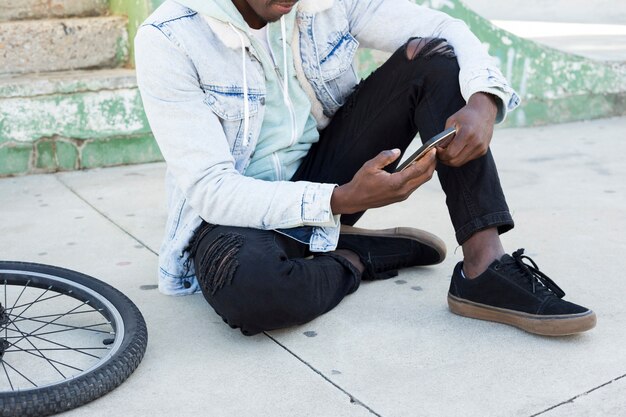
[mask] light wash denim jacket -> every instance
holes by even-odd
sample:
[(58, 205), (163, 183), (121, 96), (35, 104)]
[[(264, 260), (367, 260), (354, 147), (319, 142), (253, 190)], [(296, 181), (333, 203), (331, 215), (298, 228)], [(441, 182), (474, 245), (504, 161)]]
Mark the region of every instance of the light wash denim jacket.
[[(159, 290), (165, 294), (178, 295), (190, 294), (199, 290), (192, 263), (188, 258), (187, 246), (202, 219), (210, 223), (264, 229), (292, 229), (302, 234), (302, 226), (308, 226), (306, 235), (312, 251), (327, 251), (335, 249), (339, 231), (338, 220), (330, 211), (330, 198), (335, 185), (306, 182), (262, 181), (243, 175), (253, 153), (263, 119), (265, 103), (265, 88), (263, 72), (257, 59), (246, 60), (247, 95), (243, 92), (242, 47), (250, 54), (249, 43), (224, 22), (199, 13), (179, 3), (168, 0), (151, 15), (140, 28), (135, 39), (137, 78), (148, 120), (167, 164), (166, 185), (169, 206), (166, 233), (159, 255)], [(475, 92), (491, 93), (500, 99), (497, 122), (519, 104), (519, 97), (509, 86), (486, 49), (462, 21), (405, 0), (301, 0), (294, 11), (296, 24), (291, 45), (294, 55), (296, 75), (312, 104), (312, 113), (321, 129), (326, 125), (359, 81), (353, 63), (358, 46), (393, 52), (411, 37), (443, 37), (454, 47), (460, 67), (461, 91), (466, 100)], [(243, 139), (243, 130), (249, 131), (248, 137)], [(244, 106), (244, 95), (249, 105)]]

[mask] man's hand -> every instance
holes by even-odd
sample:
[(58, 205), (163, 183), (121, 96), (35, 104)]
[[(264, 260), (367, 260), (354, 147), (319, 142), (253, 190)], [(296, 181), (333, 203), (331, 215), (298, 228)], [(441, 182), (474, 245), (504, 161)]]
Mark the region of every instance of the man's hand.
[(478, 158), (486, 154), (493, 135), (494, 125), (497, 112), (496, 98), (491, 95), (483, 93), (475, 93), (470, 98), (467, 104), (460, 110), (449, 118), (446, 123), (446, 128), (455, 126), (457, 130), (456, 136), (445, 149), (440, 147), (437, 152), (437, 156), (444, 164), (456, 167), (461, 166), (470, 161)]
[(436, 150), (432, 150), (422, 158), (399, 173), (388, 173), (382, 169), (395, 161), (401, 154), (399, 148), (382, 152), (374, 158), (365, 163), (349, 183), (335, 188), (331, 198), (331, 207), (333, 214), (351, 214), (372, 208), (384, 206), (407, 199), (419, 186), (431, 179), (436, 165)]

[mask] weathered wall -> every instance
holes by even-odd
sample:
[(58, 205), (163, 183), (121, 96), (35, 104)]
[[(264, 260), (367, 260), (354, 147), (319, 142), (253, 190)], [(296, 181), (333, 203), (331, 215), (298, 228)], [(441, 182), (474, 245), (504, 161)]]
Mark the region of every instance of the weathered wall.
[[(412, 0), (418, 3), (443, 11), (466, 22), (477, 36), (485, 43), (491, 54), (498, 58), (503, 73), (522, 98), (522, 106), (511, 115), (505, 124), (519, 126), (562, 122), (626, 114), (626, 65), (621, 63), (607, 64), (567, 54), (518, 37), (498, 28), (469, 8), (461, 0)], [(605, 0), (591, 4), (582, 0), (559, 0), (553, 4), (536, 1), (532, 4), (519, 0), (508, 0), (497, 3), (478, 0), (472, 0), (477, 3), (483, 2), (482, 7), (496, 9), (504, 7), (528, 8), (530, 13), (537, 13), (535, 9), (540, 8), (557, 13), (573, 1), (583, 4), (599, 16), (606, 14), (616, 0)], [(359, 53), (360, 71), (365, 76), (383, 61), (385, 55), (366, 50)], [(134, 12), (151, 10), (163, 0), (134, 0), (125, 2)], [(612, 15), (625, 14), (626, 7), (621, 5)], [(119, 3), (125, 0), (112, 0)], [(134, 24), (139, 24), (140, 18)]]
[(108, 0), (27, 0), (11, 3), (0, 0), (0, 105), (0, 176), (7, 175), (98, 167), (160, 160), (161, 156), (147, 123), (136, 83), (134, 70), (119, 68), (128, 62), (129, 39), (127, 31), (128, 19), (124, 16), (109, 16)]
[[(25, 173), (97, 167), (159, 160), (161, 156), (149, 129), (132, 70), (118, 69), (104, 70), (100, 69), (58, 73), (46, 73), (0, 79), (0, 176)], [(523, 99), (523, 105), (508, 117), (507, 125), (533, 125), (603, 117), (626, 113), (626, 67), (618, 64), (609, 65), (565, 54), (517, 37), (498, 29), (456, 0), (427, 0), (418, 1), (465, 20), (500, 62), (502, 70)], [(129, 48), (137, 27), (162, 0), (111, 0), (111, 12), (128, 16)], [(375, 51), (365, 50), (359, 53), (359, 68), (365, 76), (379, 65), (385, 57)], [(25, 0), (33, 3), (52, 4), (63, 0), (41, 1)], [(8, 9), (6, 0), (0, 0), (0, 11)]]
[[(162, 4), (164, 0), (110, 0), (110, 9), (113, 14), (124, 15), (128, 17), (128, 29), (129, 39), (134, 39), (137, 29), (146, 17), (161, 4)], [(134, 63), (134, 47), (133, 42), (130, 42), (131, 58), (131, 63)]]
[(17, 74), (71, 70), (79, 68), (102, 67), (116, 67), (128, 62), (128, 39), (126, 29), (126, 18), (121, 16), (96, 17), (28, 20), (0, 22), (0, 74)]
[(0, 86), (0, 175), (77, 169), (156, 161), (161, 157), (144, 114), (133, 70), (101, 70), (96, 73), (88, 71), (75, 71), (70, 74), (50, 75), (33, 75), (21, 78), (10, 86)]
[[(418, 0), (417, 2), (440, 10), (465, 21), (476, 35), (486, 44), (490, 53), (499, 60), (501, 69), (511, 84), (518, 92), (522, 98), (522, 105), (507, 120), (506, 125), (521, 126), (563, 122), (626, 114), (626, 65), (618, 63), (608, 64), (570, 55), (515, 36), (498, 28), (468, 8), (460, 0)], [(381, 55), (371, 51), (363, 51), (359, 57), (362, 74), (367, 74), (381, 62)]]
[(90, 16), (101, 15), (107, 12), (109, 0), (0, 0), (0, 21), (24, 19), (36, 19), (60, 17), (81, 16)]
[(536, 21), (563, 22), (596, 23), (611, 24), (626, 24), (626, 2), (622, 0), (506, 0), (463, 0), (464, 4), (480, 15), (490, 20), (504, 19), (509, 20)]
[[(618, 63), (608, 64), (570, 55), (515, 36), (500, 29), (470, 9), (461, 0), (412, 0), (418, 3), (443, 11), (466, 22), (477, 36), (485, 43), (491, 54), (498, 58), (501, 67), (506, 77), (522, 98), (522, 106), (511, 115), (505, 124), (520, 126), (562, 122), (626, 114), (626, 65)], [(129, 20), (131, 39), (137, 27), (148, 13), (164, 0), (112, 0), (112, 10), (119, 12), (125, 9), (132, 16)], [(359, 53), (360, 71), (365, 76), (383, 61), (385, 54), (364, 50)], [(495, 9), (511, 3), (518, 7), (524, 7), (519, 0), (507, 0), (494, 5)], [(612, 0), (602, 0), (602, 4), (609, 8)], [(542, 3), (540, 7), (551, 8), (555, 6)]]

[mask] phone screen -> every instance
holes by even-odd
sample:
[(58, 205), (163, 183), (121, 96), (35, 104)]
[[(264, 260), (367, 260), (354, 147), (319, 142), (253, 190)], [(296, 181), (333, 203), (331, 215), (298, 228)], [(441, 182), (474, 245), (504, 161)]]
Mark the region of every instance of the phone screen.
[(427, 141), (415, 152), (409, 157), (400, 165), (396, 168), (395, 172), (400, 172), (402, 171), (414, 163), (426, 154), (433, 148), (439, 146), (446, 146), (456, 133), (455, 127), (450, 127)]

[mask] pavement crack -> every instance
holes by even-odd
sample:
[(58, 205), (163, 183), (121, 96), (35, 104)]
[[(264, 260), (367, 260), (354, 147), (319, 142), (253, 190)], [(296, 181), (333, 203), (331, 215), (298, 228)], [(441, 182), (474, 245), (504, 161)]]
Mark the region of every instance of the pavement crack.
[(268, 332), (264, 332), (265, 335), (274, 342), (287, 352), (293, 356), (299, 361), (301, 362), (310, 369), (317, 374), (327, 382), (333, 386), (347, 396), (348, 396), (350, 403), (356, 405), (360, 406), (364, 408), (373, 415), (379, 417), (384, 417), (378, 413), (357, 398), (346, 390), (331, 380), (324, 374), (284, 345), (275, 338), (271, 336)]
[(550, 411), (566, 404), (572, 403), (579, 398), (586, 396), (593, 392), (613, 383), (621, 379), (626, 378), (626, 374), (624, 374), (596, 387), (593, 388), (585, 392), (575, 396), (567, 400), (555, 405), (548, 408), (538, 413), (532, 415), (529, 417), (535, 417), (541, 415)]
[(77, 191), (68, 184), (63, 181), (58, 175), (54, 175), (55, 179), (65, 187), (78, 198), (90, 207), (100, 215), (112, 224), (129, 237), (155, 255), (158, 256), (158, 253), (151, 248), (148, 244), (139, 239), (119, 224), (112, 219), (85, 198)]

